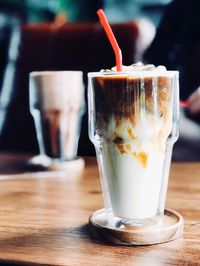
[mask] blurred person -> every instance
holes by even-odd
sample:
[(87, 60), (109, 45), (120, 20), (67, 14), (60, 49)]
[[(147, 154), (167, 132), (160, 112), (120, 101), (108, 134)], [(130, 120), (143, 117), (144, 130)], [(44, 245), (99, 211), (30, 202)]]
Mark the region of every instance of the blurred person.
[(155, 26), (149, 19), (142, 17), (138, 19), (135, 19), (136, 24), (137, 22), (138, 30), (138, 39), (136, 45), (136, 50), (137, 52), (135, 60), (138, 61), (142, 61), (142, 56), (146, 49), (148, 48), (155, 36), (156, 31)]
[(174, 0), (166, 7), (166, 11), (159, 25), (154, 39), (150, 46), (144, 54), (143, 59), (145, 62), (152, 63), (156, 65), (164, 65), (167, 69), (178, 70), (180, 74), (180, 98), (187, 101), (189, 105), (188, 108), (181, 109), (180, 122), (180, 137), (178, 143), (175, 145), (177, 153), (175, 155), (175, 160), (200, 160), (200, 25), (199, 20), (200, 0), (195, 0), (191, 1), (187, 0)]
[[(174, 0), (167, 6), (166, 11), (157, 30), (156, 35), (151, 45), (144, 55), (144, 61), (151, 62), (157, 65), (161, 64), (166, 66), (169, 69), (177, 69), (180, 73), (181, 98), (186, 100), (190, 95), (200, 84), (200, 69), (195, 68), (196, 66), (200, 66), (200, 29), (199, 16), (200, 0)], [(191, 73), (191, 69), (194, 69), (192, 76)], [(199, 56), (197, 59), (195, 55)]]

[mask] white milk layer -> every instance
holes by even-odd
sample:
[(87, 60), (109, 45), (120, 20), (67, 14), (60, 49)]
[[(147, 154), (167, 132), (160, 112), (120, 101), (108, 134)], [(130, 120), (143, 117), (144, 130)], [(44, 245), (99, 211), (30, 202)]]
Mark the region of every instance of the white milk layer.
[[(115, 215), (127, 219), (143, 219), (154, 216), (156, 215), (159, 202), (159, 197), (161, 188), (162, 176), (162, 172), (164, 160), (164, 153), (158, 151), (153, 148), (149, 142), (149, 151), (133, 155), (130, 153), (121, 154), (116, 145), (112, 142), (103, 144), (103, 150), (102, 154), (104, 162), (105, 171), (108, 184), (112, 208)], [(148, 156), (147, 158), (143, 158), (143, 156)], [(146, 163), (145, 163), (141, 160), (146, 160)], [(128, 144), (132, 146), (132, 143)]]
[[(110, 127), (107, 132), (107, 136), (102, 143), (102, 153), (104, 172), (108, 181), (108, 188), (111, 202), (111, 206), (115, 215), (127, 219), (143, 219), (156, 216), (159, 204), (159, 199), (163, 174), (163, 169), (165, 153), (165, 143), (171, 127), (170, 123), (165, 123), (160, 119), (151, 123), (152, 119), (150, 118), (144, 121), (139, 120), (136, 127), (132, 128), (130, 122), (121, 123), (114, 131), (115, 123), (110, 120)], [(117, 142), (112, 138), (113, 132), (119, 137)], [(161, 131), (163, 135), (160, 139)], [(106, 134), (104, 131), (104, 138)]]

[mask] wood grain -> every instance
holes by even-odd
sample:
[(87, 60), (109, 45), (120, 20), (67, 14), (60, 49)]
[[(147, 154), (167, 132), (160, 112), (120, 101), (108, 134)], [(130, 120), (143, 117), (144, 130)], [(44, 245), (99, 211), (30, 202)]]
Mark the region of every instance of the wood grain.
[(166, 207), (177, 211), (184, 217), (184, 236), (172, 242), (151, 246), (130, 247), (122, 246), (115, 246), (111, 244), (99, 242), (90, 237), (88, 229), (88, 218), (95, 211), (103, 207), (103, 203), (97, 167), (95, 158), (86, 158), (86, 168), (82, 174), (48, 172), (34, 173), (29, 173), (22, 167), (23, 163), (18, 164), (23, 168), (17, 170), (13, 167), (11, 162), (8, 163), (8, 156), (5, 164), (1, 161), (0, 190), (0, 263), (19, 265), (33, 264), (54, 265), (148, 265), (200, 265), (200, 163), (172, 163), (170, 178), (167, 201)]

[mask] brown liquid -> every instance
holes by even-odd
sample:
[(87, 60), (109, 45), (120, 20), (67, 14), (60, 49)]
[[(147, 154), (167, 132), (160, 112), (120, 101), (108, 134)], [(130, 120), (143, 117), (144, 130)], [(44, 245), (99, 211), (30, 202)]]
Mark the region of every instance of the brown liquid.
[[(44, 149), (46, 154), (47, 155), (52, 158), (59, 158), (64, 160), (67, 159), (71, 159), (76, 156), (77, 140), (76, 142), (78, 131), (76, 124), (79, 118), (79, 114), (72, 110), (65, 111), (57, 110), (53, 110), (41, 111), (41, 123), (43, 138)], [(74, 124), (75, 125), (70, 121), (73, 120)]]
[[(96, 99), (95, 100), (97, 107), (97, 112), (102, 115), (104, 119), (109, 118), (110, 115), (114, 114), (116, 118), (119, 123), (122, 118), (128, 118), (135, 124), (137, 121), (139, 113), (138, 111), (142, 104), (144, 104), (145, 110), (151, 113), (155, 113), (155, 97), (157, 97), (159, 114), (167, 119), (168, 115), (169, 103), (171, 96), (171, 85), (172, 79), (169, 77), (157, 77), (157, 90), (156, 87), (156, 83), (154, 86), (155, 79), (151, 77), (147, 77), (143, 79), (135, 78), (129, 78), (124, 76), (113, 77), (105, 76), (103, 77), (97, 77), (93, 79)], [(142, 87), (144, 87), (144, 96), (143, 93)]]
[[(162, 125), (156, 133), (156, 137), (153, 141), (157, 142), (157, 146), (161, 148), (163, 141), (169, 134), (171, 130), (171, 118), (170, 114), (171, 106), (171, 98), (172, 78), (168, 77), (151, 77), (139, 78), (123, 76), (102, 76), (93, 78), (93, 82), (95, 94), (96, 116), (96, 130), (102, 139), (109, 139), (115, 143), (121, 154), (125, 154), (126, 152), (130, 152), (127, 145), (128, 141), (132, 141), (136, 140), (141, 136), (137, 136), (134, 129), (140, 119), (141, 120), (144, 116), (145, 121), (150, 122), (153, 128), (157, 126), (157, 121), (162, 120)], [(130, 128), (126, 128), (127, 139), (124, 139), (120, 125), (127, 120), (131, 126)], [(146, 157), (142, 155), (136, 155), (142, 158), (145, 166)], [(110, 124), (115, 122), (115, 127), (109, 128)], [(155, 116), (157, 120), (155, 121)]]

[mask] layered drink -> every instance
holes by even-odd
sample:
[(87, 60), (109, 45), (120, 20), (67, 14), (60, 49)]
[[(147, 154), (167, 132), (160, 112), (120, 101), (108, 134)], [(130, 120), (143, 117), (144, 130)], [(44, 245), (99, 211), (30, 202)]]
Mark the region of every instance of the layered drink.
[(163, 67), (155, 67), (151, 65), (145, 66), (141, 64), (137, 64), (129, 67), (124, 67), (122, 72), (117, 72), (114, 70), (89, 74), (89, 103), (90, 125), (90, 137), (95, 146), (101, 175), (102, 185), (105, 203), (107, 211), (123, 221), (127, 223), (135, 223), (139, 221), (144, 221), (161, 216), (164, 210), (164, 206), (172, 147), (178, 136), (178, 129), (177, 125), (178, 113), (178, 76), (177, 72), (168, 71)]
[(45, 71), (43, 72), (32, 72), (30, 75), (30, 94), (31, 112), (34, 118), (35, 122), (38, 140), (40, 148), (40, 153), (48, 156), (53, 159), (70, 160), (76, 157), (80, 125), (82, 115), (84, 108), (84, 89), (82, 77), (82, 72), (78, 71)]

